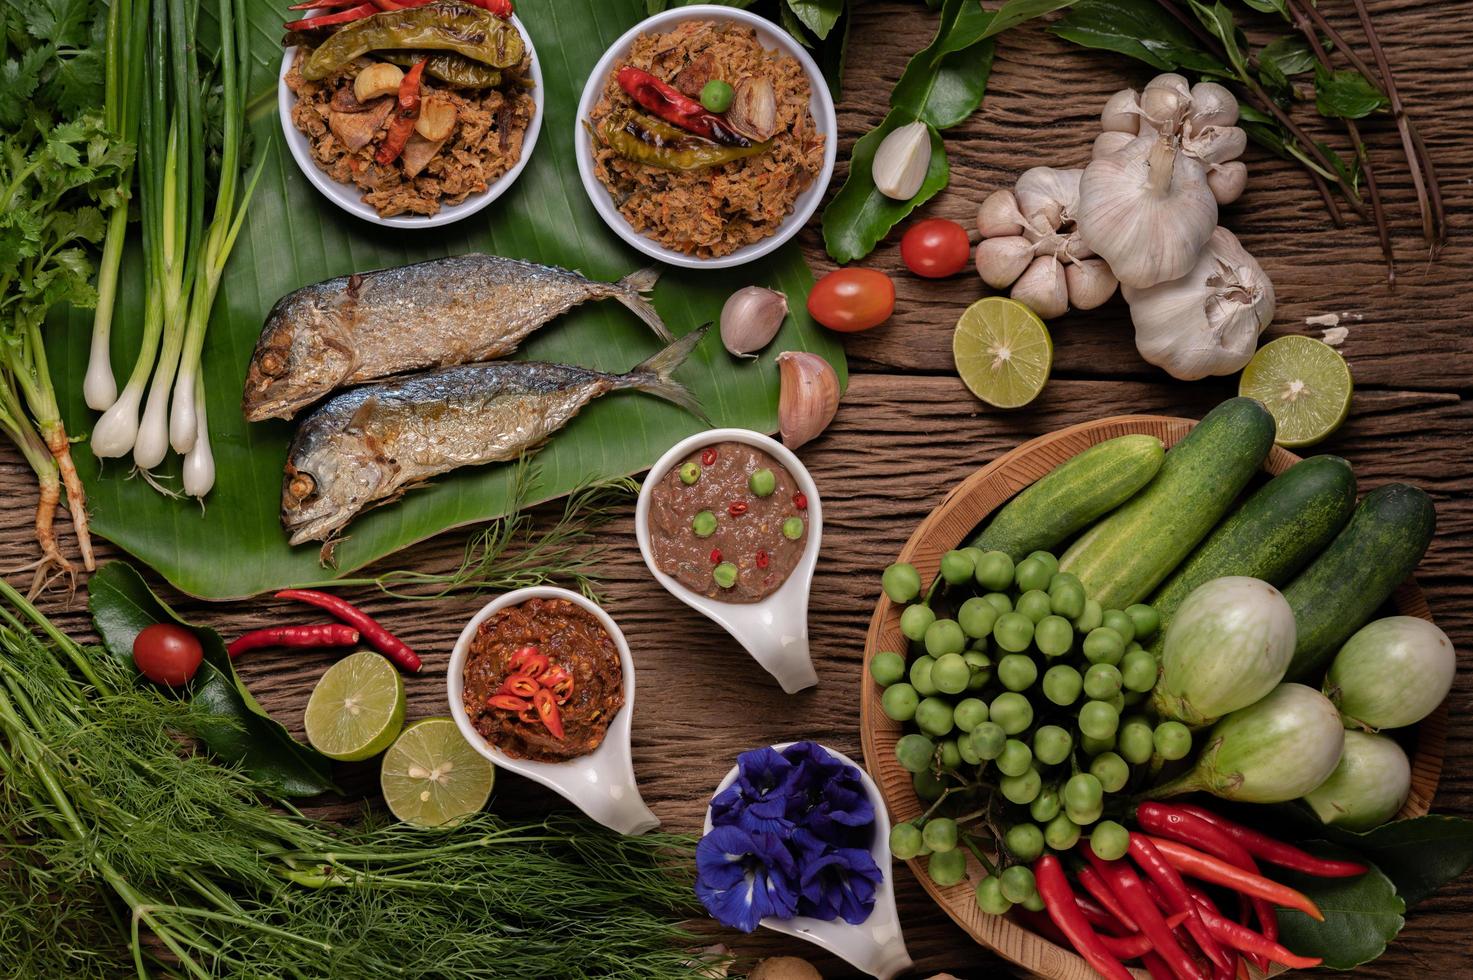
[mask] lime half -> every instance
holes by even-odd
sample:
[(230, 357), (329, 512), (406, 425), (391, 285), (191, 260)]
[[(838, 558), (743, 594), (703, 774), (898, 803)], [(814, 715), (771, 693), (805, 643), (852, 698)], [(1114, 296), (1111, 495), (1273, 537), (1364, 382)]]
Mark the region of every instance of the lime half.
[(400, 821), (422, 828), (448, 828), (484, 807), (491, 793), (495, 772), (493, 764), (467, 742), (452, 719), (435, 717), (409, 726), (384, 755), (381, 770), (381, 789), (390, 809)]
[(1353, 390), (1351, 373), (1342, 356), (1323, 342), (1307, 336), (1291, 335), (1274, 340), (1257, 351), (1241, 375), (1238, 394), (1259, 400), (1274, 417), (1277, 425), (1276, 443), (1286, 447), (1303, 447), (1318, 443), (1337, 430), (1347, 417)]
[(1024, 304), (1004, 297), (987, 297), (971, 305), (959, 319), (953, 338), (953, 351), (956, 368), (963, 382), (979, 399), (995, 407), (1009, 409), (1026, 405), (1038, 395), (1048, 380), (1052, 359), (1052, 342), (1043, 321)]
[(339, 761), (358, 761), (377, 755), (392, 744), (402, 728), (405, 709), (405, 694), (402, 679), (394, 665), (380, 654), (370, 651), (362, 651), (344, 658), (329, 668), (313, 690), (306, 708), (304, 721), (308, 742), (322, 754)]

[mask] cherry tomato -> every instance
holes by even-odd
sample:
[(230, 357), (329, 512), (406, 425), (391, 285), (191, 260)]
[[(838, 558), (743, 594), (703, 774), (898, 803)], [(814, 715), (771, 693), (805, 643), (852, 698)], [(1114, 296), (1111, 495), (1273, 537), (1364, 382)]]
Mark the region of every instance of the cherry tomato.
[(914, 223), (904, 234), (900, 244), (901, 257), (907, 267), (917, 275), (928, 278), (945, 278), (960, 272), (969, 263), (970, 245), (967, 233), (961, 225), (947, 219), (933, 218)]
[(151, 681), (173, 687), (181, 686), (192, 680), (202, 661), (202, 650), (200, 642), (190, 631), (172, 623), (156, 623), (145, 628), (135, 638), (132, 649), (134, 661), (139, 670)]
[(818, 281), (808, 298), (807, 311), (822, 325), (840, 332), (858, 332), (878, 326), (890, 317), (894, 310), (895, 292), (893, 282), (885, 274), (875, 270), (859, 268), (842, 268), (828, 274)]

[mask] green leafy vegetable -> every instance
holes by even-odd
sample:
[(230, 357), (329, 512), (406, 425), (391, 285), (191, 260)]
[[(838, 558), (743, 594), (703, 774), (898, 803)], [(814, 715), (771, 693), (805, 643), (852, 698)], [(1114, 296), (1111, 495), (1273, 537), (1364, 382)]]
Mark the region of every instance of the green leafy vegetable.
[(820, 40), (826, 39), (844, 12), (846, 0), (786, 0), (785, 9), (789, 10)]
[(1321, 114), (1330, 117), (1358, 119), (1383, 110), (1389, 106), (1389, 101), (1383, 93), (1358, 72), (1347, 70), (1332, 71), (1316, 66), (1315, 77), (1316, 107)]
[(1307, 43), (1303, 38), (1286, 35), (1268, 43), (1258, 51), (1258, 59), (1261, 67), (1272, 64), (1278, 72), (1285, 76), (1290, 77), (1312, 71), (1315, 65), (1315, 59)]
[(1375, 863), (1395, 883), (1397, 892), (1409, 908), (1421, 902), (1443, 885), (1464, 873), (1473, 863), (1473, 821), (1458, 817), (1431, 814), (1417, 818), (1393, 821), (1371, 831), (1358, 834), (1327, 827), (1321, 831), (1331, 833), (1335, 840)]
[(1216, 75), (1228, 74), (1227, 66), (1203, 50), (1191, 32), (1163, 12), (1155, 0), (1079, 0), (1051, 29), (1054, 34), (1081, 46), (1120, 53), (1144, 62), (1161, 71), (1184, 69)]
[[(1276, 868), (1274, 878), (1300, 891), (1314, 901), (1326, 918), (1324, 922), (1316, 922), (1303, 912), (1280, 908), (1278, 914), (1281, 942), (1297, 954), (1323, 958), (1325, 968), (1347, 970), (1378, 957), (1403, 926), (1406, 906), (1392, 881), (1374, 865), (1366, 874), (1351, 878), (1320, 878)], [(1306, 844), (1305, 849), (1321, 856), (1358, 859), (1353, 852), (1322, 842)]]
[(1007, 0), (995, 13), (983, 36), (992, 37), (1038, 16), (1071, 6), (1079, 0)]
[(189, 688), (189, 697), (196, 711), (195, 732), (212, 753), (226, 763), (237, 763), (257, 781), (283, 796), (311, 796), (334, 790), (328, 759), (296, 740), (259, 705), (235, 671), (221, 639), (214, 630), (184, 622), (150, 590), (136, 570), (124, 562), (108, 562), (89, 581), (89, 607), (96, 630), (112, 657), (132, 669), (132, 641), (143, 628), (158, 622), (172, 622), (191, 630), (200, 639), (205, 659)]

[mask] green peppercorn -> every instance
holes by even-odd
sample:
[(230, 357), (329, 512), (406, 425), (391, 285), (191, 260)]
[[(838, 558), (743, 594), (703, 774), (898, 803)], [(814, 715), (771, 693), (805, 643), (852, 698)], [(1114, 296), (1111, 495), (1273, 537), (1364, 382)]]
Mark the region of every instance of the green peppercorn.
[(717, 113), (724, 112), (730, 107), (734, 97), (734, 88), (727, 82), (720, 80), (711, 80), (704, 85), (700, 93), (700, 103), (709, 111)]
[(698, 538), (706, 538), (711, 536), (717, 528), (717, 519), (711, 511), (702, 511), (695, 515), (691, 522), (692, 531)]
[(679, 471), (679, 475), (682, 482), (687, 485), (693, 485), (699, 481), (701, 474), (701, 470), (698, 464), (694, 462), (687, 462), (680, 467)]
[(782, 532), (785, 538), (796, 541), (802, 537), (805, 529), (804, 521), (800, 518), (795, 516), (785, 520), (782, 526)]
[(776, 477), (772, 470), (767, 468), (762, 468), (753, 472), (749, 478), (749, 490), (758, 497), (769, 497), (776, 489)]
[(712, 576), (717, 585), (723, 589), (730, 589), (735, 585), (738, 577), (738, 569), (735, 564), (728, 562), (721, 562), (713, 568)]

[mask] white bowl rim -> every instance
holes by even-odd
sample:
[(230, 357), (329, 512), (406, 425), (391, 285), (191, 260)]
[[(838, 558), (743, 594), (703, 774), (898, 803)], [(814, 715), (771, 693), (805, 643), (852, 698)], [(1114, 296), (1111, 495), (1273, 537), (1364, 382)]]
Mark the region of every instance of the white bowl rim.
[[(533, 83), (534, 114), (523, 139), (522, 152), (517, 162), (484, 190), (455, 205), (444, 205), (435, 215), (401, 215), (385, 218), (361, 200), (362, 192), (354, 185), (335, 182), (312, 159), (307, 138), (289, 120), (296, 98), (284, 83), (297, 52), (297, 46), (286, 47), (278, 77), (278, 114), (287, 146), (299, 169), (320, 194), (341, 209), (359, 218), (382, 226), (407, 229), (428, 229), (446, 226), (470, 217), (487, 207), (510, 189), (530, 160), (537, 143), (545, 113), (545, 92), (540, 62), (530, 34), (514, 13), (510, 20), (522, 34), (530, 60), (530, 73)], [(323, 11), (319, 8), (308, 12), (309, 17)]]
[[(666, 590), (693, 608), (709, 615), (707, 607), (753, 609), (773, 608), (788, 605), (792, 590), (808, 591), (821, 546), (823, 526), (822, 503), (816, 484), (807, 468), (792, 450), (766, 434), (745, 428), (717, 428), (696, 433), (678, 442), (663, 454), (649, 470), (642, 484), (636, 503), (635, 525), (636, 539), (647, 568)], [(655, 483), (693, 449), (726, 441), (741, 442), (761, 449), (776, 458), (794, 477), (807, 499), (807, 540), (804, 552), (786, 580), (774, 592), (756, 603), (731, 603), (694, 592), (658, 568), (654, 559), (649, 521), (650, 500)]]
[[(626, 638), (614, 620), (601, 606), (579, 593), (555, 586), (533, 586), (507, 592), (489, 601), (469, 620), (454, 644), (447, 669), (447, 689), (452, 717), (469, 744), (497, 766), (540, 781), (551, 777), (554, 781), (564, 778), (570, 766), (577, 764), (601, 764), (609, 756), (628, 754), (628, 749), (619, 740), (627, 741), (629, 737), (636, 689), (634, 664)], [(610, 722), (600, 745), (592, 752), (555, 763), (513, 758), (492, 744), (471, 724), (462, 700), (464, 668), (471, 642), (482, 622), (498, 611), (537, 598), (555, 598), (569, 600), (592, 614), (614, 642), (622, 667), (624, 704)]]
[[(582, 93), (574, 122), (576, 159), (583, 185), (598, 215), (624, 242), (646, 255), (670, 265), (693, 269), (718, 269), (739, 266), (760, 259), (781, 247), (805, 226), (822, 201), (832, 177), (837, 157), (838, 126), (836, 113), (826, 80), (810, 55), (778, 24), (742, 9), (714, 4), (700, 4), (671, 8), (640, 21), (619, 37), (607, 50), (592, 71)], [(683, 21), (712, 19), (734, 21), (756, 28), (765, 45), (774, 45), (799, 61), (808, 76), (812, 93), (810, 108), (817, 128), (825, 135), (824, 165), (812, 184), (796, 201), (794, 209), (771, 236), (716, 258), (699, 258), (662, 246), (634, 230), (612, 204), (609, 193), (593, 173), (591, 139), (583, 122), (597, 101), (613, 62), (625, 54), (639, 34)]]

